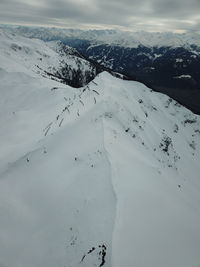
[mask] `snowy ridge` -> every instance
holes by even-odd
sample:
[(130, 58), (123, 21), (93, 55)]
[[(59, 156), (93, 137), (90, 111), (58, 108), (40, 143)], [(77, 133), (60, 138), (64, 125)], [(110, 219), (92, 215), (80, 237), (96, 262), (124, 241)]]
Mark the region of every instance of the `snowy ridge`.
[[(71, 263), (69, 266), (104, 266), (110, 266), (110, 262), (115, 266), (140, 264), (143, 254), (143, 267), (149, 262), (155, 266), (169, 266), (182, 266), (195, 265), (199, 260), (198, 251), (192, 248), (189, 241), (182, 245), (182, 239), (196, 240), (195, 247), (199, 246), (199, 191), (200, 187), (198, 174), (199, 168), (199, 133), (200, 123), (199, 118), (164, 95), (154, 93), (141, 84), (134, 82), (127, 82), (117, 79), (104, 72), (87, 86), (75, 91), (67, 86), (51, 91), (56, 82), (49, 81), (42, 90), (36, 90), (36, 85), (40, 86), (41, 82), (34, 82), (33, 91), (27, 92), (24, 109), (21, 100), (11, 107), (7, 104), (7, 117), (15, 117), (15, 124), (4, 115), (1, 119), (1, 124), (5, 124), (4, 131), (8, 133), (8, 127), (12, 126), (16, 129), (1, 139), (7, 151), (10, 146), (10, 152), (7, 156), (4, 151), (4, 165), (0, 170), (8, 169), (1, 174), (1, 202), (3, 206), (8, 205), (12, 219), (15, 223), (15, 227), (7, 221), (0, 225), (4, 237), (1, 249), (1, 264), (10, 266), (14, 260), (17, 267), (23, 263), (32, 267), (33, 262), (39, 266)], [(11, 77), (18, 92), (25, 77), (20, 75), (19, 86), (12, 74), (4, 74)], [(36, 92), (40, 94), (41, 104), (30, 106)], [(12, 250), (13, 258), (8, 257), (5, 244)], [(23, 248), (24, 254), (17, 258), (13, 255)], [(173, 255), (174, 247), (178, 248), (180, 257)], [(27, 124), (23, 131), (19, 127), (20, 121)], [(114, 195), (111, 183), (111, 174), (115, 191)], [(7, 208), (1, 215), (6, 218)], [(13, 243), (14, 233), (17, 244)], [(9, 99), (12, 92), (5, 102), (10, 103)], [(22, 137), (16, 141), (17, 134)], [(29, 86), (33, 83), (30, 78)], [(169, 260), (171, 253), (174, 257)], [(14, 160), (14, 153), (18, 159)], [(155, 245), (150, 245), (147, 240)], [(116, 208), (116, 218), (114, 222)], [(169, 243), (169, 247), (164, 246)], [(54, 252), (49, 254), (49, 250)]]
[(0, 162), (0, 241), (0, 266), (30, 267), (59, 266), (74, 267), (81, 266), (128, 267), (132, 266), (177, 267), (199, 266), (200, 262), (199, 250), (200, 242), (200, 193), (199, 167), (200, 157), (200, 118), (167, 96), (155, 92), (140, 83), (118, 79), (104, 71), (86, 86), (76, 89), (47, 78), (24, 72), (22, 68), (17, 72), (6, 69), (6, 63), (2, 62), (0, 72), (0, 90), (1, 94), (0, 105), (0, 143), (1, 147)]

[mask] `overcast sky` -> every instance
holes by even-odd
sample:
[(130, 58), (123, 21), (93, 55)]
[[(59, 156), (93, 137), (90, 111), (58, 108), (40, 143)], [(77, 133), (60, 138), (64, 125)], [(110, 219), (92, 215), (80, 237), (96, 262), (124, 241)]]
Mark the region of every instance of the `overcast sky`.
[(114, 28), (137, 31), (137, 30), (158, 31), (174, 31), (178, 32), (187, 31), (200, 31), (200, 0), (0, 0), (0, 23), (11, 24), (33, 25), (78, 28)]

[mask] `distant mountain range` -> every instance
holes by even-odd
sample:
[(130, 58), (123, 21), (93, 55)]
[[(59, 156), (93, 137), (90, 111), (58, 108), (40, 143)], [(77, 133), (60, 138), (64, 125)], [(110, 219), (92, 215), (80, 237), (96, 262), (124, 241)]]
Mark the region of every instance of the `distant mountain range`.
[(189, 33), (179, 34), (168, 32), (162, 32), (164, 33), (156, 32), (143, 32), (145, 31), (137, 32), (133, 32), (114, 30), (90, 30), (68, 29), (40, 27), (16, 26), (4, 25), (0, 25), (1, 28), (6, 28), (7, 31), (13, 32), (17, 32), (22, 35), (26, 35), (28, 37), (43, 39), (49, 41), (53, 39), (56, 40), (58, 39), (64, 41), (70, 38), (89, 41), (99, 43), (111, 45), (123, 46), (124, 47), (135, 48), (141, 45), (148, 47), (183, 47), (188, 48), (194, 45), (200, 47), (200, 35), (196, 33)]

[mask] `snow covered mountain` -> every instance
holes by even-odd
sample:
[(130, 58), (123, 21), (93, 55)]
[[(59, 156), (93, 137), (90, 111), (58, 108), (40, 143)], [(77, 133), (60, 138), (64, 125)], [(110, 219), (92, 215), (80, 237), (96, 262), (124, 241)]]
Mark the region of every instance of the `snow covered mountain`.
[(66, 44), (75, 48), (86, 58), (101, 65), (126, 76), (133, 80), (140, 81), (155, 90), (165, 93), (199, 115), (200, 113), (200, 35), (196, 33), (187, 33), (183, 34), (165, 33), (131, 32), (125, 32), (113, 30), (88, 30), (88, 31), (69, 29), (22, 27), (11, 27), (9, 26), (7, 30), (11, 32), (16, 32), (31, 38), (36, 37), (46, 41), (55, 40), (60, 40)]
[(85, 85), (94, 78), (101, 69), (81, 56), (76, 49), (65, 45), (59, 41), (54, 41), (45, 43), (38, 39), (33, 39), (25, 38), (21, 36), (10, 33), (4, 30), (0, 30), (0, 55), (1, 67), (4, 67), (5, 70), (11, 71), (15, 71), (17, 70), (24, 73), (32, 75), (34, 72), (34, 77), (42, 76), (56, 80), (75, 87), (79, 87)]
[[(148, 266), (153, 267), (200, 267), (200, 227), (200, 118), (167, 96), (154, 92), (141, 83), (118, 79), (104, 71), (88, 84), (80, 88), (74, 88), (54, 80), (47, 75), (39, 75), (36, 70), (34, 53), (26, 61), (23, 56), (28, 42), (39, 43), (40, 47), (44, 45), (42, 42), (23, 38), (20, 44), (17, 36), (12, 37), (11, 42), (23, 48), (12, 52), (10, 46), (5, 46), (3, 40), (7, 40), (7, 36), (1, 34), (1, 45), (5, 48), (0, 50), (0, 125), (0, 240), (0, 267), (42, 267), (46, 266), (87, 267), (97, 266), (112, 267)], [(45, 45), (45, 53), (50, 54), (50, 47)], [(53, 54), (56, 63), (58, 54)]]

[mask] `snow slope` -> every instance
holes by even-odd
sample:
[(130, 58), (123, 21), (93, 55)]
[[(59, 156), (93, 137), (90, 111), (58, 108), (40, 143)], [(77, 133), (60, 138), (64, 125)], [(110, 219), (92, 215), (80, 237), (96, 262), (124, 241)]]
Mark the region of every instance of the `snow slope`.
[(78, 73), (82, 80), (77, 82), (81, 83), (83, 85), (87, 84), (88, 76), (95, 77), (96, 75), (96, 71), (95, 67), (88, 61), (83, 58), (79, 54), (75, 49), (65, 45), (58, 41), (59, 42), (54, 41), (46, 43), (38, 39), (33, 39), (25, 38), (21, 36), (14, 34), (10, 33), (7, 31), (0, 29), (0, 55), (1, 67), (10, 72), (18, 70), (19, 71), (31, 75), (35, 77), (41, 76), (54, 79), (61, 82), (70, 83), (75, 77)]
[(44, 77), (35, 76), (32, 72), (26, 72), (23, 68), (9, 69), (1, 61), (0, 78), (0, 110), (0, 147), (0, 267), (31, 267), (58, 266), (75, 267), (80, 266), (147, 267), (196, 267), (200, 266), (200, 181), (199, 177), (200, 147), (200, 117), (194, 114), (163, 94), (156, 93), (140, 83), (118, 79), (105, 72), (97, 76), (94, 80), (84, 87), (76, 89)]

